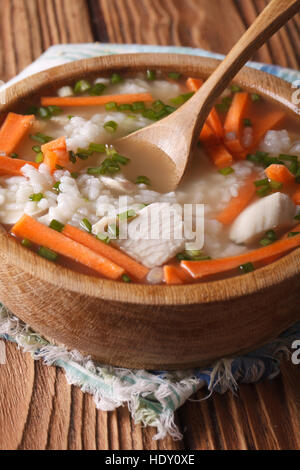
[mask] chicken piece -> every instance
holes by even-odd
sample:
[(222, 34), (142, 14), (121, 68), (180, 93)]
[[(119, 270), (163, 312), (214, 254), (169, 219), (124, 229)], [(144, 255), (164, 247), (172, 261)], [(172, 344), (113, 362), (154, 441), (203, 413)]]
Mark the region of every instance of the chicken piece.
[(130, 194), (134, 192), (136, 192), (136, 185), (135, 185), (131, 182), (123, 177), (119, 176), (113, 178), (105, 176), (101, 176), (101, 180), (105, 186), (113, 192)]
[(119, 247), (133, 258), (148, 268), (152, 268), (160, 266), (173, 257), (182, 250), (185, 244), (183, 215), (181, 206), (177, 204), (161, 203), (153, 203), (140, 211), (139, 216), (128, 224), (128, 231), (127, 238), (118, 241)]
[(244, 244), (248, 245), (254, 242), (264, 235), (267, 230), (274, 229), (282, 230), (293, 226), (296, 208), (290, 197), (282, 193), (278, 192), (261, 199), (255, 202), (245, 209), (237, 218), (234, 222), (230, 230), (229, 236), (232, 241), (238, 244)]

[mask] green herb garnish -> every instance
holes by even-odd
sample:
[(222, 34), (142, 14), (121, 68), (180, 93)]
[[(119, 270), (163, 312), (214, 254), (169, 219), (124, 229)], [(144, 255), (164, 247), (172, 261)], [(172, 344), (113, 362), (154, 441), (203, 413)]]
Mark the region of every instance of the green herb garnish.
[(150, 179), (145, 176), (139, 176), (138, 178), (137, 176), (136, 183), (138, 185), (140, 184), (151, 185)]
[(224, 167), (226, 168), (219, 169), (218, 172), (223, 175), (226, 176), (230, 174), (234, 173), (234, 169), (231, 167)]
[(58, 254), (51, 250), (45, 247), (40, 247), (38, 251), (38, 254), (42, 257), (50, 261), (56, 261), (58, 257)]
[(243, 274), (246, 274), (254, 271), (255, 269), (255, 268), (253, 264), (254, 263), (248, 262), (250, 263), (246, 263), (240, 266), (239, 269)]
[(85, 93), (91, 90), (92, 87), (90, 83), (86, 80), (80, 80), (75, 84), (74, 89), (74, 93), (77, 94)]
[(112, 133), (116, 132), (117, 128), (118, 128), (118, 124), (114, 121), (109, 121), (105, 123), (103, 127), (106, 131)]
[(82, 228), (86, 231), (90, 233), (92, 232), (92, 225), (88, 219), (86, 218), (84, 218), (81, 222), (80, 224), (81, 228)]
[(31, 194), (33, 195), (29, 196), (29, 200), (31, 201), (38, 202), (42, 200), (42, 199), (46, 197), (41, 193), (37, 193), (35, 194)]
[(63, 224), (58, 221), (54, 219), (55, 220), (52, 220), (49, 226), (52, 229), (58, 232), (62, 232), (63, 231), (65, 226), (63, 225), (65, 224)]

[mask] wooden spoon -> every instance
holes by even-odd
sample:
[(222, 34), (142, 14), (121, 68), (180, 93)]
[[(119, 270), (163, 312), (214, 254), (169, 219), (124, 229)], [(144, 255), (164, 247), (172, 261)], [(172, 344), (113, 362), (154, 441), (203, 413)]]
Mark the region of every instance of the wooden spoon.
[(133, 170), (134, 174), (126, 174), (132, 177), (147, 175), (150, 179), (153, 187), (160, 191), (169, 191), (174, 190), (182, 179), (193, 152), (194, 145), (198, 141), (201, 129), (215, 101), (257, 49), (295, 14), (300, 8), (300, 0), (272, 0), (251, 26), (232, 49), (224, 60), (195, 95), (178, 110), (169, 116), (156, 123), (144, 128), (116, 141), (115, 145), (118, 151), (133, 158), (133, 164), (128, 167), (129, 173)]

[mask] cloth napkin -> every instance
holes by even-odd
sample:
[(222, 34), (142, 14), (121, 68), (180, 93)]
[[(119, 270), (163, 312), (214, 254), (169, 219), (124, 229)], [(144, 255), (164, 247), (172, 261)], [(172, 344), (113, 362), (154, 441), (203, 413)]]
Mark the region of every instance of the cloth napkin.
[[(136, 423), (141, 423), (145, 426), (154, 426), (158, 430), (155, 439), (162, 439), (168, 434), (177, 440), (182, 437), (174, 421), (174, 412), (197, 391), (203, 387), (207, 388), (208, 398), (213, 392), (224, 393), (229, 390), (236, 392), (239, 383), (252, 383), (273, 378), (279, 374), (281, 357), (288, 353), (293, 341), (300, 338), (300, 321), (276, 340), (249, 354), (239, 357), (220, 360), (208, 368), (171, 372), (159, 371), (132, 370), (108, 366), (93, 361), (88, 357), (83, 357), (78, 351), (68, 351), (63, 347), (52, 345), (30, 329), (30, 326), (24, 324), (3, 306), (0, 310), (0, 337), (15, 342), (26, 352), (30, 352), (35, 360), (42, 360), (47, 364), (63, 368), (69, 383), (80, 387), (82, 391), (92, 394), (97, 408), (108, 412), (122, 405), (127, 405)], [(186, 54), (222, 59), (223, 55), (211, 53), (205, 50), (179, 47), (162, 47), (158, 46), (103, 44), (96, 43), (92, 44), (71, 44), (52, 46), (37, 60), (11, 81), (2, 87), (6, 87), (19, 80), (45, 69), (80, 59), (112, 54), (146, 52), (160, 52)], [(250, 62), (250, 66), (275, 75), (290, 82), (300, 80), (300, 72), (272, 65)]]

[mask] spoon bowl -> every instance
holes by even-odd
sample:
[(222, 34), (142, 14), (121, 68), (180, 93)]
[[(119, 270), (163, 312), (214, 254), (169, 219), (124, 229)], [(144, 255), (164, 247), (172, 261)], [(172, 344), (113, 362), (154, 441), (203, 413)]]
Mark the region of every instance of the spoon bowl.
[(203, 86), (197, 91), (193, 97), (174, 113), (149, 127), (140, 130), (116, 142), (116, 148), (121, 152), (131, 157), (136, 167), (145, 167), (151, 176), (152, 185), (161, 192), (167, 192), (175, 189), (181, 180), (192, 156), (194, 147), (199, 137), (201, 129), (215, 101), (225, 89), (238, 72), (258, 49), (300, 9), (300, 0), (272, 0), (235, 45), (224, 60), (212, 74)]

